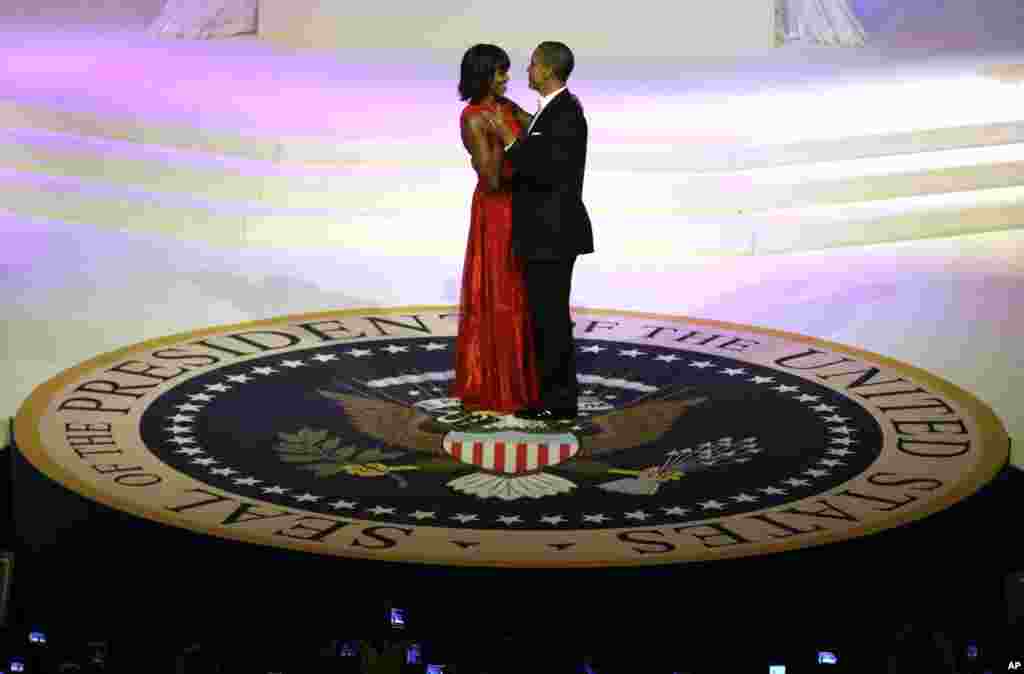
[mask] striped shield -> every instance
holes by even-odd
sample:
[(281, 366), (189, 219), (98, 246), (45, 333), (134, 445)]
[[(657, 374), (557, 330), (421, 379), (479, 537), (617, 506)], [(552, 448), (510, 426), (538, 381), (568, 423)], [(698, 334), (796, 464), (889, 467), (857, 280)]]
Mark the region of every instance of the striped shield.
[(536, 472), (550, 466), (556, 465), (576, 455), (579, 450), (579, 442), (572, 433), (549, 434), (527, 433), (513, 431), (493, 433), (451, 431), (444, 437), (443, 444), (445, 451), (455, 459), (491, 472), (515, 475)]

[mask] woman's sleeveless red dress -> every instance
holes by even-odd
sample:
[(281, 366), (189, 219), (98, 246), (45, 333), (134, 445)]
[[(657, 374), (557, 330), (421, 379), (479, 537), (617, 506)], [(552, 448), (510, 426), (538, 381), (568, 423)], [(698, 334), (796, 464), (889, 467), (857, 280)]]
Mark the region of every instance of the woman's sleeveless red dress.
[[(470, 227), (462, 277), (459, 324), (455, 358), (455, 377), (451, 395), (461, 399), (464, 410), (482, 410), (509, 413), (536, 404), (538, 397), (538, 382), (521, 263), (511, 250), (511, 195), (508, 191), (486, 192), (484, 179), (479, 178), (472, 200)], [(517, 134), (521, 128), (511, 111), (506, 111), (503, 117)], [(494, 108), (471, 104), (464, 108), (462, 116), (485, 109), (494, 112)], [(506, 163), (502, 168), (503, 177), (510, 177), (511, 167)], [(496, 151), (501, 151), (499, 138), (490, 137)]]

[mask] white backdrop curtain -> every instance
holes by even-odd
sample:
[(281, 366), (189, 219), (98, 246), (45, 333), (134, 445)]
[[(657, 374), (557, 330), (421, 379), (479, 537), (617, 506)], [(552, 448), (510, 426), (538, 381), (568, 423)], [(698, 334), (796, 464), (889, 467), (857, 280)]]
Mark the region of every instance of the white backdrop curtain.
[(257, 10), (258, 0), (167, 0), (161, 13), (149, 27), (149, 33), (159, 36), (192, 39), (206, 39), (255, 32), (257, 27)]
[[(167, 0), (161, 13), (149, 28), (150, 33), (162, 36), (195, 39), (206, 39), (255, 32), (257, 27), (257, 0)], [(835, 46), (863, 46), (866, 42), (866, 35), (862, 25), (847, 0), (776, 0), (777, 30), (777, 42), (784, 43), (800, 41)]]
[(863, 46), (867, 40), (863, 26), (850, 6), (848, 0), (776, 0), (776, 9), (777, 43), (802, 42), (834, 46)]

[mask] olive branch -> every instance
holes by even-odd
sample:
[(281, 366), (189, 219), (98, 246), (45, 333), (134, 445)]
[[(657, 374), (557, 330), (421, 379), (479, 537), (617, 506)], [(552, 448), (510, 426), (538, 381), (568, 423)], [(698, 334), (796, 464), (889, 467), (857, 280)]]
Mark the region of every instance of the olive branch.
[(294, 433), (278, 432), (278, 442), (274, 447), (282, 462), (295, 465), (300, 469), (314, 472), (318, 478), (332, 477), (343, 473), (360, 478), (389, 477), (395, 480), (401, 488), (409, 484), (399, 472), (412, 471), (431, 473), (451, 473), (473, 468), (446, 456), (438, 456), (422, 463), (403, 465), (387, 465), (381, 462), (401, 457), (407, 452), (360, 447), (351, 444), (342, 446), (340, 439), (326, 430), (318, 430), (306, 427)]
[(378, 448), (366, 448), (353, 445), (341, 446), (341, 440), (326, 430), (317, 430), (306, 427), (295, 433), (278, 433), (279, 441), (274, 448), (283, 463), (298, 464), (298, 468), (315, 472), (318, 477), (330, 477), (346, 471), (351, 467), (365, 465), (398, 458), (405, 452), (389, 451)]

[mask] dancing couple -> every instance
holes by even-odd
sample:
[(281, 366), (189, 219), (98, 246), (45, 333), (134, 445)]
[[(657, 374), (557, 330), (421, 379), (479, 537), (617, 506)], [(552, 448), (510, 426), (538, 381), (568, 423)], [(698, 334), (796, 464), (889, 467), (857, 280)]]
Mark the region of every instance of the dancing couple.
[(534, 50), (527, 70), (530, 88), (541, 97), (533, 116), (505, 96), (511, 59), (500, 47), (484, 44), (472, 46), (463, 57), (458, 92), (467, 103), (461, 114), (461, 137), (478, 177), (471, 208), (471, 221), (462, 280), (453, 396), (461, 399), (464, 410), (512, 413), (519, 418), (537, 421), (566, 422), (577, 417), (578, 388), (569, 301), (573, 268), (578, 255), (594, 252), (591, 224), (582, 197), (588, 128), (580, 102), (565, 86), (574, 66), (574, 56), (566, 44), (544, 41)]

